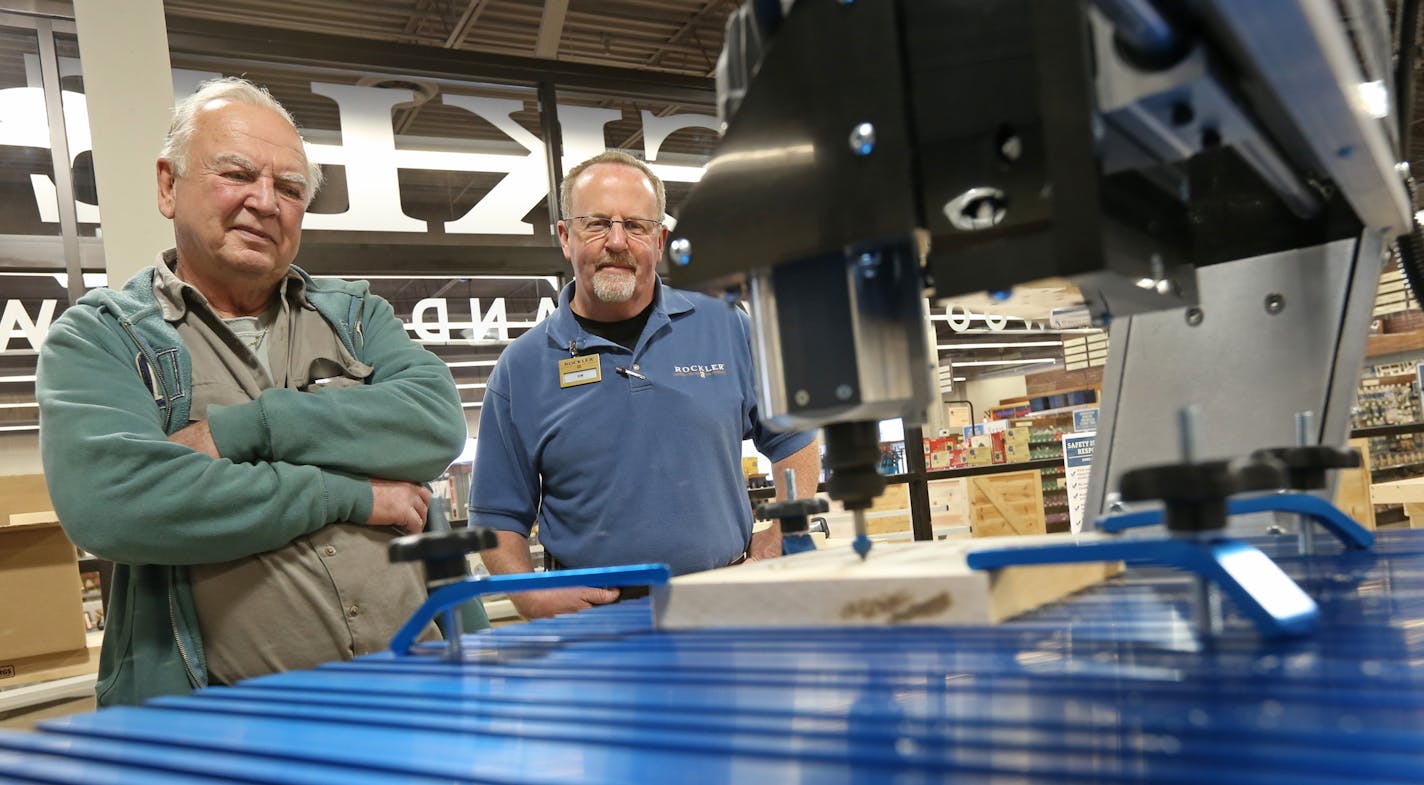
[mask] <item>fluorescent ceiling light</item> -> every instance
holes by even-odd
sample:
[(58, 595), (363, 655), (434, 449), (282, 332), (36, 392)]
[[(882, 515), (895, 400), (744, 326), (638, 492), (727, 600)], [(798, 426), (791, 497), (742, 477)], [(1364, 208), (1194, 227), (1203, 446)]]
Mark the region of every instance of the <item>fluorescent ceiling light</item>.
[(971, 342), (963, 343), (937, 344), (937, 348), (942, 351), (957, 349), (992, 349), (1031, 347), (1063, 347), (1063, 341), (1030, 341), (1025, 342), (985, 343), (975, 343)]
[(1000, 360), (984, 361), (977, 361), (955, 362), (952, 366), (956, 368), (969, 367), (1004, 366), (1048, 363), (1050, 364), (1060, 362), (1055, 358), (1042, 358), (1040, 359)]
[(1376, 80), (1369, 82), (1361, 83), (1357, 85), (1358, 94), (1365, 109), (1370, 115), (1378, 119), (1384, 119), (1390, 115), (1389, 94), (1383, 81)]

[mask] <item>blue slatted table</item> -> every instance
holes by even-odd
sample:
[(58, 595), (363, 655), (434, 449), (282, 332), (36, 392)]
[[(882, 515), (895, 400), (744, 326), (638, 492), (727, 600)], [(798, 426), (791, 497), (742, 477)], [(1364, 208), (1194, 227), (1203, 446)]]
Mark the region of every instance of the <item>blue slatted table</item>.
[(812, 783), (1049, 782), (1417, 783), (1424, 780), (1424, 532), (1382, 532), (1373, 552), (1329, 551), (1309, 560), (1294, 555), (1294, 537), (1253, 539), (1321, 604), (1320, 633), (1300, 640), (1264, 642), (1245, 619), (1231, 612), (1222, 636), (1203, 643), (1192, 634), (1189, 581), (1167, 570), (1139, 570), (1000, 627), (863, 629), (655, 631), (646, 599), (467, 636), (463, 662), (443, 662), (435, 645), (405, 657), (386, 653), (123, 708), (43, 722), (39, 734), (0, 733), (0, 781), (57, 783), (255, 782), (260, 783)]

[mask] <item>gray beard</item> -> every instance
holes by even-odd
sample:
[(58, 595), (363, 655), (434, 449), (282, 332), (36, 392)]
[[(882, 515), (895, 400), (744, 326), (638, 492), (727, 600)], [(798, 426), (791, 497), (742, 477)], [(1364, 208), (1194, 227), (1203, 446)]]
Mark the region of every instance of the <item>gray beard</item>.
[(627, 302), (632, 299), (636, 286), (636, 280), (634, 276), (617, 273), (608, 276), (604, 271), (596, 271), (592, 280), (594, 297), (602, 302), (612, 304), (619, 304)]

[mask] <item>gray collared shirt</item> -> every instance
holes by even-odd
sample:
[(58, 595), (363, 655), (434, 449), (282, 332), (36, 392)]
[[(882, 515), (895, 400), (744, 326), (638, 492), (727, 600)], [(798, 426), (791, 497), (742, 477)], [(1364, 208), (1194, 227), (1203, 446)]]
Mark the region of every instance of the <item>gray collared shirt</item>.
[[(351, 523), (329, 525), (276, 550), (218, 564), (191, 565), (189, 569), (211, 684), (224, 684), (281, 670), (301, 669), (380, 650), (426, 595), (421, 568), (411, 564), (391, 565), (386, 556), (387, 544), (397, 531)], [(177, 256), (170, 249), (157, 266), (153, 289), (165, 319), (174, 324), (192, 358), (193, 382), (190, 421), (204, 420), (209, 406), (250, 402), (271, 386), (319, 393), (322, 388), (360, 384), (373, 370), (350, 354), (326, 319), (306, 301), (303, 278), (291, 272), (281, 284), (266, 335), (256, 350), (240, 340), (197, 290), (171, 272)], [(432, 624), (421, 639), (438, 638)]]

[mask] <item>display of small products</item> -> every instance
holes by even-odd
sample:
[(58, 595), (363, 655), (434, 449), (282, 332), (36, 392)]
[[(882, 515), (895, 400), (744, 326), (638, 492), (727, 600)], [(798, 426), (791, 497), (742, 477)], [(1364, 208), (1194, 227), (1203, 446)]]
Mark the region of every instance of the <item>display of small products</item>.
[[(1414, 373), (1362, 379), (1352, 414), (1352, 428), (1361, 428), (1406, 425), (1422, 421), (1420, 399)], [(1371, 472), (1376, 475), (1376, 481), (1396, 480), (1424, 474), (1424, 434), (1403, 433), (1380, 437), (1371, 437), (1369, 443)]]
[(1392, 436), (1370, 438), (1371, 467), (1373, 471), (1380, 471), (1414, 466), (1418, 465), (1424, 468), (1424, 434), (1401, 434)]
[(1413, 423), (1421, 419), (1420, 401), (1413, 382), (1407, 377), (1386, 377), (1386, 379), (1365, 379), (1358, 391), (1356, 405), (1353, 411), (1352, 427), (1363, 428)]
[(104, 611), (102, 602), (101, 577), (100, 573), (96, 571), (87, 571), (80, 573), (83, 607), (84, 622), (86, 631), (102, 630), (104, 626)]

